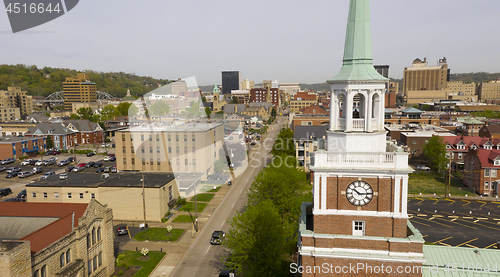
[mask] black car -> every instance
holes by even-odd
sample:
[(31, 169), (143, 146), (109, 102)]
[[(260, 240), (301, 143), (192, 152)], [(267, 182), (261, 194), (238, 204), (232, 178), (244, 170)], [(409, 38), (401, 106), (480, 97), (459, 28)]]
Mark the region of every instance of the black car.
[(95, 168), (99, 168), (103, 166), (103, 163), (98, 163), (100, 162), (96, 163), (92, 166)]
[(34, 159), (30, 161), (30, 165), (35, 165), (36, 163), (40, 161), (41, 160), (36, 160)]
[(6, 199), (2, 202), (26, 202), (26, 199), (22, 198), (9, 198), (7, 199)]
[(102, 167), (101, 167), (97, 169), (96, 172), (97, 173), (103, 173), (104, 172), (104, 168)]
[(4, 189), (0, 189), (0, 197), (2, 196), (6, 196), (12, 194), (12, 190), (9, 188), (2, 188)]
[(116, 157), (112, 157), (108, 160), (112, 162), (116, 161)]
[(46, 156), (52, 155), (53, 151), (50, 150), (46, 152), (45, 155)]
[(4, 177), (9, 178), (13, 178), (18, 176), (18, 172), (11, 172), (9, 173)]
[(88, 154), (87, 152), (87, 157), (91, 157), (95, 155), (95, 153), (93, 152), (89, 152)]
[(75, 167), (73, 166), (68, 166), (65, 171), (68, 172), (72, 172)]
[(25, 188), (24, 190), (23, 190), (20, 192), (19, 193), (17, 196), (17, 198), (26, 198), (27, 195), (26, 190)]
[(96, 163), (95, 162), (91, 162), (93, 161), (89, 162), (84, 166), (87, 168), (94, 167), (92, 166)]
[(212, 234), (212, 236), (210, 242), (213, 245), (220, 245), (221, 243), (221, 242), (225, 236), (225, 233), (222, 231), (214, 231)]
[(66, 160), (70, 162), (73, 162), (74, 161), (74, 157), (68, 157)]

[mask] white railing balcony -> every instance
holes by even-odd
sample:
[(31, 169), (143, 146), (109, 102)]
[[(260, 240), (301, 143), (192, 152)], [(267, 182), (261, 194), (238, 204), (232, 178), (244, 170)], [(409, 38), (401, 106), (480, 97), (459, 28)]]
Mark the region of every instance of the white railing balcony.
[(299, 146), (298, 145), (297, 150), (302, 151), (304, 150), (304, 146)]
[(353, 119), (352, 126), (352, 131), (365, 131), (365, 119)]
[(314, 164), (311, 168), (365, 168), (402, 169), (408, 169), (408, 153), (402, 152), (368, 153), (370, 152), (360, 153), (332, 152), (320, 151), (314, 153)]

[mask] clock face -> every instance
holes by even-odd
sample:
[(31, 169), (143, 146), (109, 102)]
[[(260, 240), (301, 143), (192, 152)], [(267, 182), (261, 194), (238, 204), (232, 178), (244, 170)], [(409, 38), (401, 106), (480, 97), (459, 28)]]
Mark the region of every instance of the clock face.
[(346, 190), (346, 196), (349, 202), (354, 205), (357, 206), (362, 206), (366, 205), (372, 200), (373, 196), (373, 190), (371, 186), (367, 183), (363, 181), (356, 181), (349, 184), (349, 185)]

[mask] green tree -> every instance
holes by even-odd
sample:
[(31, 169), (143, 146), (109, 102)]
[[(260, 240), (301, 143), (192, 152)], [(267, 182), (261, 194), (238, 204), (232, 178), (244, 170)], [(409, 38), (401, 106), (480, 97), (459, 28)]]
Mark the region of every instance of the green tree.
[(283, 223), (280, 215), (278, 211), (271, 201), (267, 200), (255, 206), (249, 205), (244, 213), (239, 213), (234, 217), (228, 220), (231, 227), (222, 243), (226, 248), (231, 250), (230, 267), (236, 268), (237, 272), (241, 273), (245, 276), (289, 276), (289, 272), (288, 252), (283, 246), (287, 244)]
[(133, 116), (137, 114), (138, 112), (138, 108), (134, 105), (132, 103), (126, 102), (122, 102), (118, 104), (117, 108), (119, 115), (124, 116)]
[(151, 116), (164, 116), (168, 114), (170, 110), (170, 106), (164, 101), (157, 101), (151, 105), (148, 109), (150, 113)]
[(232, 97), (229, 104), (239, 104), (239, 101), (237, 97), (236, 96), (232, 96)]
[(81, 119), (91, 120), (93, 115), (93, 113), (92, 108), (88, 107), (82, 107), (77, 110), (77, 114), (80, 118)]
[(275, 118), (277, 114), (275, 107), (273, 107), (271, 113), (271, 117)]
[(207, 102), (207, 101), (205, 96), (201, 96), (202, 102)]
[(79, 118), (81, 117), (76, 114), (71, 114), (70, 117), (71, 120), (76, 120), (81, 119)]
[(200, 102), (193, 102), (190, 107), (189, 107), (186, 109), (188, 113), (188, 117), (191, 118), (196, 118), (200, 117), (201, 113), (200, 112)]
[(271, 151), (272, 154), (276, 156), (295, 156), (295, 145), (293, 139), (293, 132), (291, 129), (287, 128), (281, 130), (275, 142)]
[(432, 136), (428, 141), (423, 147), (423, 152), (426, 157), (431, 163), (433, 168), (436, 172), (440, 172), (446, 169), (446, 165), (448, 161), (446, 154), (446, 146), (443, 140), (440, 136)]
[(205, 107), (205, 112), (207, 116), (207, 117), (209, 120), (211, 116), (211, 112), (212, 113), (210, 108), (209, 107)]
[(105, 106), (104, 106), (102, 110), (101, 111), (101, 120), (103, 121), (108, 120), (120, 115), (116, 107), (110, 104)]
[(46, 148), (48, 149), (52, 149), (54, 147), (53, 143), (52, 138), (51, 136), (47, 136), (46, 139)]

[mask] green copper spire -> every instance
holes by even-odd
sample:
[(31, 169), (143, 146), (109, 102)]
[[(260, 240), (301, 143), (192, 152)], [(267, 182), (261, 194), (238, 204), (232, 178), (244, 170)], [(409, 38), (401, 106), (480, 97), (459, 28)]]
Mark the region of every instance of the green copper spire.
[(343, 65), (339, 73), (333, 78), (328, 80), (328, 82), (357, 81), (387, 81), (387, 79), (378, 73), (373, 66), (372, 58), (370, 16), (369, 0), (351, 0), (349, 8), (348, 20), (344, 52)]

